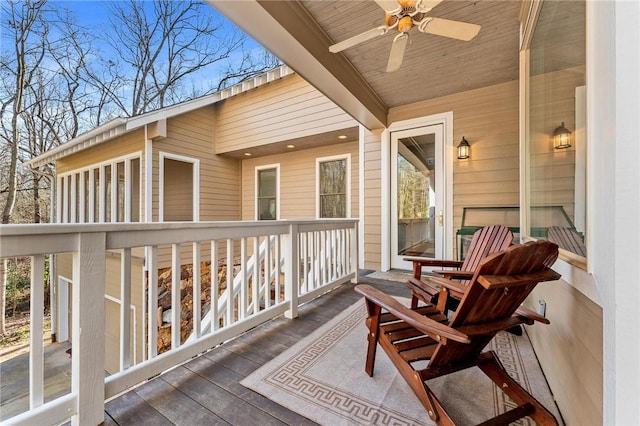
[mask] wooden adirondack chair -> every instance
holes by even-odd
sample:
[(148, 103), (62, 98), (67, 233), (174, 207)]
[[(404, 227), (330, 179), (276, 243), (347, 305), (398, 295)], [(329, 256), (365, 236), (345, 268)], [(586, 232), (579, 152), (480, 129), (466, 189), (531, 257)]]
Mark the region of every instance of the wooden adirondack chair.
[[(506, 424), (526, 416), (543, 425), (557, 425), (554, 416), (520, 385), (508, 375), (493, 351), (482, 352), (485, 347), (499, 331), (524, 323), (531, 325), (534, 320), (548, 324), (549, 320), (520, 305), (538, 282), (556, 280), (560, 278), (559, 274), (549, 268), (558, 256), (558, 246), (548, 241), (538, 241), (520, 245), (515, 245), (484, 259), (476, 270), (468, 286), (462, 286), (456, 282), (442, 278), (438, 279), (438, 285), (447, 285), (463, 294), (460, 304), (450, 321), (443, 313), (431, 304), (412, 309), (373, 287), (363, 284), (356, 286), (356, 291), (364, 295), (368, 312), (366, 323), (369, 329), (368, 340), (368, 350), (365, 370), (369, 376), (373, 375), (377, 343), (381, 346), (426, 409), (430, 418), (439, 424), (446, 425), (456, 424), (426, 382), (431, 379), (475, 366), (479, 367), (492, 381), (516, 403), (517, 407), (493, 418), (486, 424)], [(429, 360), (426, 368), (414, 368), (415, 362)]]
[(408, 257), (403, 260), (413, 262), (413, 275), (408, 284), (412, 291), (412, 308), (417, 307), (419, 299), (429, 303), (438, 301), (440, 308), (447, 307), (452, 310), (458, 305), (451, 298), (459, 300), (462, 295), (456, 291), (451, 292), (445, 287), (438, 299), (433, 298), (438, 294), (438, 290), (425, 284), (422, 280), (422, 267), (427, 266), (433, 266), (445, 268), (457, 268), (453, 270), (445, 270), (431, 271), (449, 279), (458, 279), (462, 285), (467, 285), (481, 261), (489, 255), (507, 248), (513, 242), (513, 234), (505, 225), (494, 225), (484, 227), (476, 231), (473, 235), (464, 261), (430, 259), (419, 257)]

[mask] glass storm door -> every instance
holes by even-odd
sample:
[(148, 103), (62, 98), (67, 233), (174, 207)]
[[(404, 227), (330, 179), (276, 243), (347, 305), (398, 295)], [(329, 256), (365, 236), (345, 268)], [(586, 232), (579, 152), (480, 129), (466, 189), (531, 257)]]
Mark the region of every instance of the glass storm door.
[(417, 128), (393, 132), (391, 134), (391, 268), (411, 270), (411, 263), (401, 260), (408, 256), (418, 256), (432, 258), (442, 258), (444, 237), (443, 226), (444, 192), (444, 132), (443, 125), (438, 124)]

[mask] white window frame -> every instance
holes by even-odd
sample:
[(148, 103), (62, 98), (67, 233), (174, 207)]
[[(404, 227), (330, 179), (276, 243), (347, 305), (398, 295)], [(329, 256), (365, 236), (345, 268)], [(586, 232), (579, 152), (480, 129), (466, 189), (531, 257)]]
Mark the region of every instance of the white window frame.
[(200, 168), (200, 160), (196, 158), (161, 151), (159, 154), (159, 175), (158, 179), (159, 183), (159, 210), (158, 217), (160, 222), (164, 222), (164, 163), (165, 159), (184, 162), (192, 164), (193, 193), (192, 196), (193, 203), (192, 210), (192, 221), (197, 223), (200, 219)]
[(256, 221), (260, 220), (259, 217), (259, 203), (258, 198), (259, 190), (258, 192), (259, 184), (259, 172), (263, 170), (276, 169), (276, 216), (275, 220), (280, 220), (281, 215), (280, 208), (280, 186), (281, 182), (280, 177), (280, 163), (275, 163), (273, 164), (263, 165), (255, 167), (254, 176), (254, 217)]
[(346, 184), (346, 203), (345, 218), (351, 218), (351, 188), (352, 184), (351, 179), (351, 153), (343, 154), (316, 158), (316, 163), (315, 202), (315, 215), (316, 219), (324, 219), (320, 217), (320, 164), (326, 162), (341, 160), (346, 160), (346, 176), (345, 180)]

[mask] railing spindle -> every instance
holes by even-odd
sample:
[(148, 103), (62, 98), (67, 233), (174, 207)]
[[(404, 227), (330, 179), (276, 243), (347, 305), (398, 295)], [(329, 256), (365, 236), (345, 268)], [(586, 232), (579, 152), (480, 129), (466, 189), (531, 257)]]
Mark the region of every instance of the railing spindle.
[(30, 409), (36, 408), (42, 405), (44, 400), (44, 346), (43, 341), (44, 323), (44, 255), (36, 255), (31, 258), (31, 276), (30, 309), (31, 313), (30, 320), (30, 356), (29, 360), (30, 398)]
[(193, 264), (192, 268), (193, 290), (193, 332), (198, 339), (201, 335), (201, 251), (200, 242), (193, 242)]
[(219, 327), (219, 286), (218, 263), (218, 244), (217, 240), (211, 240), (211, 286), (210, 293), (211, 302), (209, 316), (210, 330), (215, 332)]
[(157, 356), (158, 317), (158, 266), (157, 262), (158, 252), (158, 247), (154, 245), (146, 248), (148, 265), (147, 271), (148, 283), (147, 282), (148, 290), (148, 335), (149, 339), (148, 348), (148, 358), (150, 359)]
[(121, 301), (120, 306), (120, 371), (128, 369), (131, 365), (131, 276), (131, 248), (123, 248), (121, 255), (121, 264), (120, 297)]
[(227, 243), (227, 256), (226, 291), (227, 295), (226, 302), (226, 315), (225, 326), (235, 323), (234, 312), (234, 304), (235, 298), (233, 286), (234, 279), (233, 268), (233, 240), (228, 238)]
[(172, 322), (171, 328), (172, 342), (172, 349), (178, 348), (181, 344), (181, 312), (181, 293), (180, 289), (181, 281), (181, 244), (172, 244), (172, 306), (171, 310), (172, 314), (171, 318)]

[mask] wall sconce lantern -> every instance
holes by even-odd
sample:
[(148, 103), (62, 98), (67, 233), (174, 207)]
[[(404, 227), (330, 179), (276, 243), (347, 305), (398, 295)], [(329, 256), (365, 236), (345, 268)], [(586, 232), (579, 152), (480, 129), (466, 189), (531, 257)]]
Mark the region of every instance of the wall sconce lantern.
[(461, 159), (468, 159), (470, 155), (470, 146), (468, 142), (465, 138), (464, 135), (461, 141), (457, 147), (458, 157), (456, 158)]
[(571, 147), (571, 133), (565, 126), (563, 121), (561, 125), (556, 128), (553, 133), (553, 143), (554, 149), (565, 149)]

